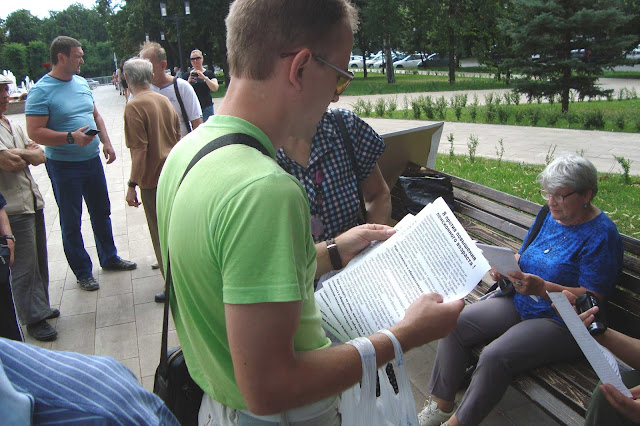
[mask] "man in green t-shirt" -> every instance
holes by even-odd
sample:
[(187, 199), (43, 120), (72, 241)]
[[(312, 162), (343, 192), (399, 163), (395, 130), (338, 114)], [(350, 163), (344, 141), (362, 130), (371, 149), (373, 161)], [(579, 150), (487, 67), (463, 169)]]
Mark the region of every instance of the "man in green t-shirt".
[[(353, 77), (346, 70), (357, 24), (356, 10), (348, 0), (319, 0), (307, 3), (294, 0), (236, 0), (227, 18), (227, 49), (232, 81), (219, 112), (177, 144), (164, 165), (158, 187), (158, 223), (164, 263), (170, 250), (173, 289), (170, 300), (175, 324), (191, 376), (205, 391), (199, 417), (214, 424), (278, 422), (284, 418), (291, 425), (303, 421), (326, 425), (340, 424), (337, 395), (363, 378), (359, 352), (351, 345), (331, 346), (321, 327), (320, 313), (313, 294), (313, 278), (347, 263), (373, 240), (385, 240), (394, 230), (384, 225), (362, 225), (338, 236), (329, 249), (324, 242), (314, 245), (311, 235), (307, 197), (300, 183), (281, 169), (275, 161), (275, 150), (295, 140), (311, 141), (318, 122), (330, 102), (336, 101)], [(423, 295), (409, 307), (404, 319), (391, 328), (405, 351), (446, 335), (454, 326), (464, 303), (460, 301), (444, 304), (440, 295)], [(243, 133), (253, 137), (268, 151), (269, 157), (246, 145), (230, 145), (217, 150), (201, 159), (179, 184), (188, 164), (199, 150), (210, 141), (228, 133)], [(375, 348), (379, 366), (395, 357), (391, 340), (382, 333), (369, 336)]]

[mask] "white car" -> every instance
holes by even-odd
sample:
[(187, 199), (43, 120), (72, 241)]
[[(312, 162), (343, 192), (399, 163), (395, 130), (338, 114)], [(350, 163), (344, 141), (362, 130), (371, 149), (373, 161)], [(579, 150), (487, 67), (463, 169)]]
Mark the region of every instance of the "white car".
[(626, 56), (627, 59), (630, 59), (640, 63), (640, 45), (639, 45), (629, 53)]
[(351, 68), (363, 68), (363, 57), (359, 55), (351, 55), (350, 60), (348, 67)]
[(426, 56), (424, 56), (418, 53), (414, 53), (394, 62), (393, 66), (398, 69), (407, 68), (417, 68), (418, 66)]
[(99, 82), (97, 80), (91, 79), (87, 79), (87, 83), (88, 83), (91, 90), (93, 90), (99, 86)]

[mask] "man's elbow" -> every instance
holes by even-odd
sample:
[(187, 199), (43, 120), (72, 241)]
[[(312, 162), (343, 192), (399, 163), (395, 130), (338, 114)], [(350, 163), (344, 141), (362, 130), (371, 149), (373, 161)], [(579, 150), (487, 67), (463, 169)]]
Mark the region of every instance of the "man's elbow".
[(244, 389), (240, 389), (249, 411), (257, 415), (269, 415), (279, 413), (287, 410), (293, 407), (291, 402), (294, 398), (292, 393), (293, 387), (284, 381), (275, 379), (255, 380)]

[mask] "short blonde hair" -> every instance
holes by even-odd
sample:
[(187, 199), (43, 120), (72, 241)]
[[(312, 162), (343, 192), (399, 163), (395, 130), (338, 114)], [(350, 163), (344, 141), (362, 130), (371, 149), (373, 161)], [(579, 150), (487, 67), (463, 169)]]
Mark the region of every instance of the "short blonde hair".
[(357, 11), (349, 0), (235, 0), (231, 5), (229, 14), (226, 19), (228, 61), (231, 75), (258, 80), (265, 80), (271, 76), (280, 55), (301, 46), (316, 50), (322, 49), (341, 24), (347, 23), (355, 33), (358, 24)]
[(151, 60), (152, 63), (158, 63), (162, 61), (167, 61), (167, 56), (166, 51), (159, 43), (147, 41), (141, 45), (139, 53), (140, 57), (142, 53), (147, 51), (151, 51), (154, 57)]

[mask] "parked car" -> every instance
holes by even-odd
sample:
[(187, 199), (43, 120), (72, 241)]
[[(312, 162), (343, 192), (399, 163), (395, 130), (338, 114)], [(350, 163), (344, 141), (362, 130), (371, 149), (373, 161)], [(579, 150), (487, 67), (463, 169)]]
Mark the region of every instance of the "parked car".
[(349, 63), (349, 68), (363, 68), (363, 57), (360, 55), (351, 55)]
[(398, 69), (407, 68), (417, 68), (419, 64), (423, 61), (424, 57), (421, 53), (414, 53), (396, 61), (393, 64), (394, 67)]
[(91, 79), (87, 79), (87, 83), (88, 83), (91, 90), (93, 90), (99, 86), (99, 82), (97, 80)]
[(432, 53), (418, 65), (418, 69), (419, 68), (440, 67), (449, 65), (449, 55), (441, 55), (437, 53)]
[[(369, 66), (369, 61), (367, 61), (368, 66), (372, 68), (381, 68), (385, 67), (386, 61), (386, 57), (383, 53), (379, 58), (374, 61), (373, 60)], [(405, 57), (406, 55), (398, 53), (399, 52), (393, 52), (391, 53), (392, 61), (394, 63), (398, 60)]]
[(630, 59), (635, 61), (638, 63), (640, 63), (640, 45), (639, 45), (629, 53), (626, 56), (627, 59)]
[(578, 59), (584, 62), (590, 62), (591, 52), (586, 49), (574, 49), (572, 50), (571, 51), (571, 58), (574, 59)]

